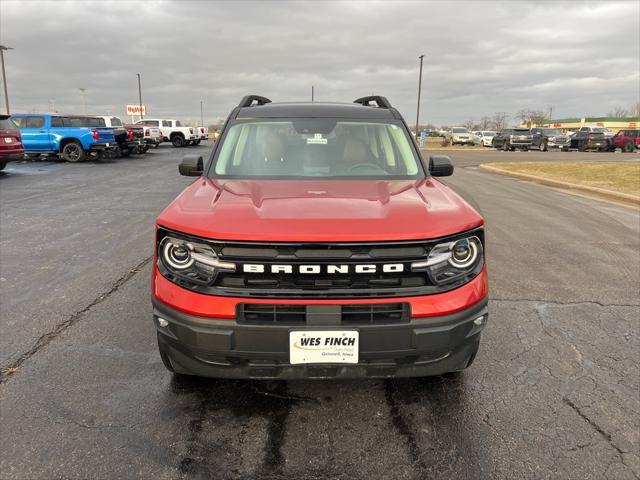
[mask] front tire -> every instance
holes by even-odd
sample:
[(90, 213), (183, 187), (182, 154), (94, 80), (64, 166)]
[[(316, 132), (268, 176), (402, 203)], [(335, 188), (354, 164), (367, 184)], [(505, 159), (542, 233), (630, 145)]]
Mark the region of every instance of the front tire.
[(71, 142), (66, 144), (63, 148), (62, 153), (62, 157), (65, 161), (73, 163), (84, 161), (86, 154), (81, 144), (77, 142)]
[(633, 143), (632, 142), (628, 142), (624, 145), (623, 150), (626, 153), (633, 153), (635, 148)]
[(183, 136), (181, 135), (176, 135), (171, 138), (171, 142), (174, 147), (179, 148), (183, 147), (185, 145), (185, 141)]
[(197, 139), (199, 140), (194, 140), (193, 143), (193, 145), (199, 145), (201, 143), (201, 139)]
[(540, 145), (540, 151), (545, 152), (549, 151), (548, 150), (547, 142), (546, 141), (542, 141)]
[(508, 143), (508, 142), (505, 141), (503, 144), (502, 149), (506, 152), (510, 150)]
[(1, 171), (6, 167), (7, 163), (7, 161), (3, 161), (1, 162), (0, 163), (0, 171)]

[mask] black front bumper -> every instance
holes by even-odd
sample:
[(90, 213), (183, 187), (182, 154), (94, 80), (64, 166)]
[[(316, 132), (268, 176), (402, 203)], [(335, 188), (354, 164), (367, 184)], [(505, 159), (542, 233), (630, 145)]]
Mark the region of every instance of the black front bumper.
[[(438, 375), (466, 368), (473, 359), (478, 347), (481, 332), (488, 320), (487, 299), (462, 311), (444, 316), (416, 318), (404, 323), (380, 325), (343, 326), (337, 325), (328, 326), (308, 325), (300, 327), (285, 325), (254, 325), (240, 324), (232, 319), (217, 319), (190, 315), (169, 307), (154, 299), (153, 319), (158, 333), (159, 347), (169, 358), (175, 372), (208, 377), (281, 379), (387, 377), (404, 377)], [(289, 331), (304, 330), (358, 330), (360, 339), (359, 363), (350, 365), (323, 364), (293, 365), (289, 363)], [(161, 328), (159, 318), (166, 320), (168, 325)], [(482, 322), (476, 322), (481, 316)]]

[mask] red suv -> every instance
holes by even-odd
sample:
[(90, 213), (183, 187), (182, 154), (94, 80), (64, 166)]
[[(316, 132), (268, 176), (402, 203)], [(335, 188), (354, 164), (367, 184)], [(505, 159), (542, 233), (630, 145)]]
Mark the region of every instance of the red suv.
[(614, 149), (618, 148), (622, 149), (622, 151), (631, 153), (636, 149), (640, 148), (640, 130), (620, 130), (611, 140), (612, 148)]
[(9, 161), (19, 160), (23, 158), (24, 150), (20, 132), (16, 125), (11, 121), (9, 115), (0, 115), (0, 170), (4, 169)]
[(485, 264), (483, 219), (470, 205), (435, 177), (451, 175), (454, 167), (447, 156), (433, 156), (425, 162), (400, 113), (383, 97), (364, 97), (351, 104), (323, 103), (272, 103), (264, 97), (248, 96), (232, 111), (206, 165), (198, 155), (186, 155), (178, 168), (183, 175), (198, 176), (157, 218), (152, 287), (153, 317), (163, 364), (172, 372), (215, 377), (256, 378), (320, 378), (426, 376), (463, 370), (474, 361), (488, 316), (488, 284)]

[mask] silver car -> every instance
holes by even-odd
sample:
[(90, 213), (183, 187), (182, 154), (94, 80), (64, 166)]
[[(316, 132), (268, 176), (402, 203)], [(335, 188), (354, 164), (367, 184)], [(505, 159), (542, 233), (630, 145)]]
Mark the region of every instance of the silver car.
[(466, 127), (452, 127), (449, 132), (447, 132), (446, 138), (452, 146), (457, 144), (464, 145), (474, 145), (473, 136)]

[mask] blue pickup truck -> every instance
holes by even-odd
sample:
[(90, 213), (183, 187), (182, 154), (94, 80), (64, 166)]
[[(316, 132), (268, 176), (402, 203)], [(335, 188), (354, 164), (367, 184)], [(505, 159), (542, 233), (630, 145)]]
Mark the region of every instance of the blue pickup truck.
[(87, 117), (55, 114), (15, 114), (10, 117), (20, 128), (25, 152), (27, 155), (50, 154), (58, 154), (65, 160), (71, 162), (77, 162), (85, 160), (88, 156), (97, 157), (104, 155), (110, 156), (113, 150), (117, 146), (112, 128), (105, 128), (91, 127)]

